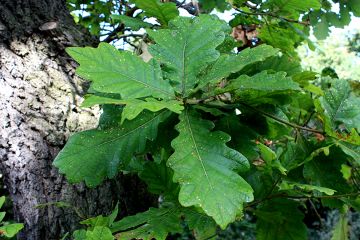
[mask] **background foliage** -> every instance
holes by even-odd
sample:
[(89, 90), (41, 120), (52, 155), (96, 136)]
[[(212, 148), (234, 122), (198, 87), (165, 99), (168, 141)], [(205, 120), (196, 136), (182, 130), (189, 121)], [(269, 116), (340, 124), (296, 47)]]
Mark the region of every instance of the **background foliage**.
[[(310, 37), (311, 26), (319, 41), (329, 36), (329, 27), (343, 27), (350, 23), (351, 15), (360, 16), (360, 5), (353, 0), (335, 1), (306, 0), (230, 1), (223, 0), (191, 2), (150, 0), (146, 1), (132, 1), (68, 1), (77, 22), (86, 27), (101, 41), (113, 44), (116, 48), (102, 42), (97, 48), (71, 48), (67, 51), (80, 65), (76, 73), (93, 82), (83, 105), (87, 107), (97, 104), (104, 106), (98, 128), (75, 134), (56, 159), (54, 163), (71, 182), (85, 181), (88, 186), (97, 186), (104, 178), (112, 178), (120, 171), (138, 176), (147, 183), (149, 192), (159, 196), (159, 204), (145, 212), (117, 220), (118, 209), (108, 216), (98, 216), (81, 222), (87, 227), (72, 234), (74, 239), (152, 239), (162, 239), (184, 231), (198, 239), (213, 239), (219, 231), (218, 225), (224, 230), (229, 223), (239, 220), (240, 229), (254, 230), (257, 239), (308, 239), (308, 215), (314, 214), (322, 222), (318, 210), (338, 209), (340, 215), (332, 232), (332, 239), (348, 239), (349, 229), (346, 216), (359, 209), (360, 117), (360, 101), (353, 89), (355, 85), (345, 79), (339, 79), (334, 72), (320, 74), (302, 69), (296, 48), (305, 43), (312, 51), (319, 46)], [(235, 14), (229, 24), (207, 14), (214, 9), (218, 11), (230, 10)], [(185, 11), (197, 17), (193, 19), (176, 16)], [(346, 47), (356, 51), (356, 38)], [(133, 54), (116, 49), (130, 49)], [(118, 108), (107, 108), (111, 105), (123, 106)], [(334, 11), (333, 4), (338, 6), (339, 11)], [(319, 66), (329, 65), (326, 61)]]

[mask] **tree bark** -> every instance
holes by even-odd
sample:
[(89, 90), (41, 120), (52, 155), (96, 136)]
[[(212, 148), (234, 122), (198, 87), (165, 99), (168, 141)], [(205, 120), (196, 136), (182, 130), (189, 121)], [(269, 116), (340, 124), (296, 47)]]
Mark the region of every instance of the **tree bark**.
[[(64, 51), (66, 46), (91, 45), (97, 42), (85, 32), (75, 25), (64, 0), (0, 0), (0, 117), (1, 121), (0, 134), (0, 170), (4, 176), (4, 180), (13, 201), (15, 220), (25, 224), (25, 229), (18, 235), (18, 239), (42, 239), (46, 240), (59, 239), (67, 232), (74, 230), (82, 218), (107, 213), (111, 210), (120, 196), (123, 215), (146, 209), (151, 201), (141, 192), (134, 192), (129, 196), (124, 193), (129, 189), (144, 188), (137, 180), (122, 177), (120, 181), (109, 181), (95, 189), (88, 189), (81, 184), (69, 185), (51, 164), (53, 159), (63, 146), (71, 133), (96, 126), (99, 109), (88, 110), (79, 108), (78, 104), (87, 87), (86, 83), (74, 75), (75, 64)], [(48, 203), (62, 202), (72, 207), (59, 207)], [(41, 209), (37, 206), (45, 203)], [(142, 199), (140, 204), (136, 199)]]

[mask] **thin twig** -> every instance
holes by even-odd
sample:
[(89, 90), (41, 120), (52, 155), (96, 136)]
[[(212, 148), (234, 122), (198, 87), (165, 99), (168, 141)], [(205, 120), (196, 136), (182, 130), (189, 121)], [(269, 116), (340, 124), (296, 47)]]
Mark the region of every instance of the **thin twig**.
[(303, 127), (306, 127), (307, 125), (310, 121), (315, 112), (314, 109), (309, 115), (305, 122), (303, 123)]
[(245, 106), (265, 116), (273, 119), (279, 122), (297, 129), (299, 129), (315, 133), (325, 134), (324, 131), (319, 130), (305, 127), (297, 125), (298, 124), (291, 123), (277, 117), (273, 115), (259, 109), (253, 107), (245, 103), (240, 103), (240, 104)]
[(144, 34), (131, 33), (129, 34), (124, 34), (116, 37), (119, 39), (131, 37), (142, 37), (140, 38), (144, 37)]
[(290, 195), (285, 196), (286, 198), (297, 199), (334, 199), (346, 197), (356, 196), (360, 196), (360, 192), (355, 192), (357, 193), (351, 193), (343, 194), (333, 195), (315, 196), (288, 196)]
[(324, 225), (323, 224), (322, 218), (321, 217), (317, 210), (315, 205), (311, 199), (309, 199), (309, 201), (312, 207), (313, 208), (315, 213), (319, 220), (320, 226)]
[(122, 40), (131, 46), (135, 49), (139, 46), (137, 46), (135, 45), (129, 41), (125, 38)]
[(246, 12), (241, 10), (237, 8), (234, 8), (239, 12), (248, 15), (264, 16), (268, 16), (279, 19), (283, 20), (287, 22), (289, 22), (301, 24), (307, 26), (311, 25), (310, 24), (307, 20), (307, 22), (297, 21), (299, 20), (290, 19), (282, 17), (270, 12)]
[(356, 196), (360, 196), (360, 192), (355, 192), (357, 193), (353, 193), (334, 195), (315, 196), (294, 196), (288, 195), (284, 193), (275, 194), (271, 195), (259, 200), (252, 202), (246, 206), (246, 208), (250, 208), (251, 207), (259, 204), (272, 199), (277, 198), (282, 198), (297, 199), (301, 200), (302, 199), (306, 200), (315, 199), (336, 199), (346, 197)]
[(124, 28), (125, 30), (125, 25), (123, 24), (121, 24), (118, 26), (109, 34), (108, 35), (103, 41), (104, 42), (110, 43), (111, 42), (117, 38), (117, 34), (120, 32), (123, 32)]
[(177, 7), (185, 9), (188, 13), (192, 15), (196, 15), (198, 14), (198, 10), (197, 8), (192, 2), (184, 4), (186, 1), (170, 0), (170, 2), (172, 2), (176, 3)]
[[(116, 39), (119, 32), (123, 33), (125, 29), (125, 25), (124, 24), (120, 24), (102, 41), (109, 43)], [(136, 7), (132, 7), (134, 8), (131, 8), (127, 11), (126, 11), (124, 15), (131, 17), (132, 17), (135, 11), (139, 9)]]
[(281, 176), (279, 176), (272, 186), (272, 187), (267, 196), (270, 196), (279, 182), (280, 182), (281, 178)]

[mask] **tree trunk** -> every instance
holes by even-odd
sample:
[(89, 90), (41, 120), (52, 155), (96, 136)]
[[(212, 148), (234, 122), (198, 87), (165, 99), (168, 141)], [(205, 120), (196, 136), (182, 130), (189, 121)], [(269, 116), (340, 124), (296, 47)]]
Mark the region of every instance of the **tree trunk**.
[[(88, 85), (74, 75), (74, 64), (64, 51), (67, 46), (95, 44), (95, 42), (86, 32), (81, 30), (75, 25), (64, 0), (0, 0), (0, 117), (1, 121), (0, 136), (0, 168), (14, 205), (15, 220), (25, 224), (25, 229), (18, 235), (18, 239), (60, 239), (66, 232), (74, 230), (81, 218), (109, 212), (115, 204), (119, 196), (123, 197), (121, 206), (124, 214), (145, 209), (150, 201), (143, 199), (139, 205), (134, 199), (142, 198), (143, 192), (132, 192), (131, 199), (123, 194), (128, 189), (144, 188), (138, 181), (122, 178), (120, 182), (108, 181), (103, 185), (95, 189), (88, 189), (81, 184), (70, 186), (51, 164), (53, 159), (63, 146), (71, 133), (96, 126), (99, 109), (85, 110), (77, 106)], [(62, 208), (48, 203), (62, 202), (73, 207)], [(38, 204), (45, 204), (42, 208), (38, 208)]]

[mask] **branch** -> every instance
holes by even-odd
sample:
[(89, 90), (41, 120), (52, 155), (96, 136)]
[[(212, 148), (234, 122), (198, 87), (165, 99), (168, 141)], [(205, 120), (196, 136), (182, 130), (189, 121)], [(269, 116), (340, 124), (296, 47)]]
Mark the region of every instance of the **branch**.
[[(103, 41), (109, 43), (117, 38), (117, 34), (120, 32), (124, 32), (125, 28), (125, 25), (123, 24), (121, 24), (115, 28)], [(136, 7), (134, 7), (126, 11), (124, 15), (131, 17), (138, 8)]]
[(325, 132), (320, 130), (309, 128), (292, 123), (288, 122), (273, 115), (256, 108), (253, 107), (245, 103), (240, 103), (240, 104), (245, 106), (253, 110), (254, 111), (258, 112), (263, 115), (267, 117), (271, 118), (279, 122), (294, 128), (315, 133), (323, 134), (324, 136)]
[(117, 38), (117, 33), (119, 32), (123, 32), (124, 28), (125, 30), (125, 25), (123, 24), (121, 24), (117, 27), (109, 34), (108, 35), (103, 41), (104, 42), (105, 42), (109, 43)]
[(131, 46), (135, 49), (136, 49), (139, 47), (135, 45), (129, 41), (125, 38), (122, 40)]
[[(360, 192), (356, 192), (354, 193), (343, 194), (333, 195), (315, 196), (286, 196), (288, 195), (284, 196), (287, 198), (296, 199), (336, 199), (345, 197), (360, 196)], [(276, 197), (276, 195), (273, 196)]]
[(124, 34), (117, 37), (118, 39), (130, 37), (141, 37), (142, 38), (146, 35), (143, 34), (131, 33), (129, 34)]
[(257, 7), (257, 5), (253, 5), (247, 1), (243, 4), (246, 6), (252, 9), (256, 9)]
[(282, 198), (299, 199), (303, 199), (307, 200), (314, 199), (336, 199), (346, 197), (359, 196), (360, 194), (360, 192), (357, 192), (353, 193), (344, 194), (334, 195), (316, 196), (293, 196), (282, 193), (271, 195), (262, 199), (253, 202), (247, 205), (246, 208), (249, 208), (256, 205), (275, 198)]
[(170, 2), (176, 3), (177, 7), (185, 9), (189, 14), (193, 15), (197, 15), (199, 11), (197, 7), (191, 2), (186, 4), (183, 4), (186, 2), (184, 1), (170, 0)]
[(248, 15), (266, 16), (270, 16), (271, 17), (280, 19), (284, 21), (289, 22), (301, 24), (307, 26), (311, 25), (309, 21), (304, 22), (292, 19), (290, 19), (282, 17), (270, 12), (246, 12), (241, 10), (237, 8), (234, 9), (238, 11), (239, 12)]

